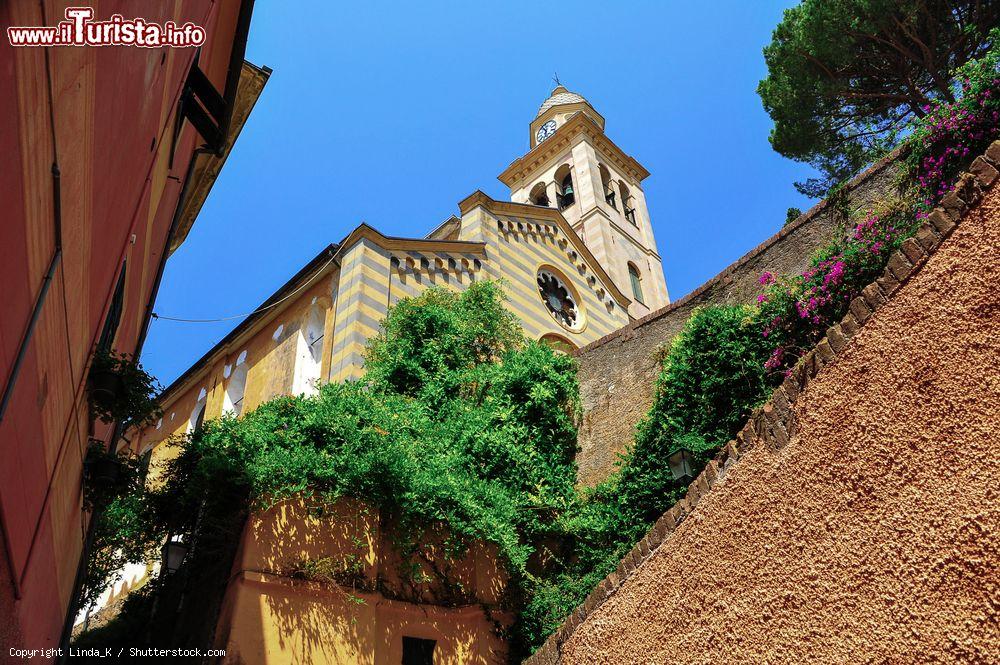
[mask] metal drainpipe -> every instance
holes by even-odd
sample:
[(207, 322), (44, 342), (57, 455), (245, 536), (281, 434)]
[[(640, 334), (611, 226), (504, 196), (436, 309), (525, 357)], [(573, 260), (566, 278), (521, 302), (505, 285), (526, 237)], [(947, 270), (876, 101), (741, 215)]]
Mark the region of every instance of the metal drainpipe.
[[(12, 396), (22, 363), (27, 354), (32, 337), (56, 271), (61, 262), (62, 254), (61, 229), (61, 202), (60, 171), (57, 163), (52, 163), (53, 195), (54, 252), (35, 303), (32, 313), (24, 334), (0, 403), (0, 421), (1, 423)], [(20, 574), (16, 569), (8, 529), (1, 513), (0, 515), (0, 529), (4, 542), (5, 552), (15, 599), (21, 599)]]
[(6, 384), (0, 404), (0, 421), (1, 423), (12, 396), (22, 363), (26, 355), (56, 270), (61, 261), (62, 256), (60, 174), (58, 165), (53, 162), (52, 169), (54, 208), (54, 252), (44, 278), (16, 357)]

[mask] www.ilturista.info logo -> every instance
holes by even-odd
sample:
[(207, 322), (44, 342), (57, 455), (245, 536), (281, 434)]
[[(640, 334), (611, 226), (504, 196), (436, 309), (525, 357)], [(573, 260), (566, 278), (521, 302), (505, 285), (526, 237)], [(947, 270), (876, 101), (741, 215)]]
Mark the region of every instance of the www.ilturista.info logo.
[(197, 47), (204, 43), (206, 36), (204, 28), (189, 22), (179, 26), (171, 20), (163, 24), (148, 22), (141, 18), (127, 19), (116, 13), (108, 21), (93, 21), (94, 11), (92, 7), (68, 7), (65, 11), (66, 20), (53, 27), (7, 27), (9, 42), (13, 46), (134, 46), (146, 48), (157, 48), (162, 46), (179, 47)]

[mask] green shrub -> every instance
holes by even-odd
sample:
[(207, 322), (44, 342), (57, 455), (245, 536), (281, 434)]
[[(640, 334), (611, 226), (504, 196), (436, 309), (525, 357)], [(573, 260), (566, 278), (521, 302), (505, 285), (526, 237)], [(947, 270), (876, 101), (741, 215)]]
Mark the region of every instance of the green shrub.
[[(100, 569), (148, 556), (168, 533), (184, 534), (202, 550), (206, 533), (238, 533), (248, 510), (265, 508), (291, 496), (306, 496), (319, 507), (345, 496), (360, 499), (398, 524), (396, 538), (402, 551), (416, 557), (427, 544), (426, 532), (437, 525), (447, 525), (447, 550), (459, 558), (474, 541), (494, 543), (511, 576), (512, 599), (530, 594), (529, 559), (541, 541), (559, 531), (558, 518), (574, 501), (576, 432), (579, 404), (574, 362), (544, 345), (524, 338), (516, 318), (504, 307), (500, 286), (484, 281), (459, 294), (436, 288), (394, 306), (387, 316), (383, 331), (369, 343), (365, 377), (359, 382), (324, 385), (315, 397), (279, 397), (240, 417), (210, 421), (178, 442), (179, 454), (164, 467), (162, 485), (138, 490), (112, 503), (97, 546), (92, 562)], [(203, 571), (219, 562), (234, 539), (217, 536), (219, 556), (188, 562)], [(108, 578), (91, 574), (90, 593), (97, 593)], [(121, 548), (126, 540), (143, 547)]]

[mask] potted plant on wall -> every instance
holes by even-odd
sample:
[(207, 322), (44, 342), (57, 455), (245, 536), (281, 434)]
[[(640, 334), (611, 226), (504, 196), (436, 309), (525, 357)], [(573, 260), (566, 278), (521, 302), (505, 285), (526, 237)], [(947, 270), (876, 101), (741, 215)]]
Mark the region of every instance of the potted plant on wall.
[(97, 508), (104, 508), (114, 499), (134, 491), (145, 483), (146, 471), (149, 464), (149, 455), (134, 455), (127, 451), (111, 452), (103, 441), (96, 439), (90, 439), (84, 463), (84, 508), (90, 512)]
[(139, 425), (153, 421), (162, 414), (155, 398), (162, 388), (156, 380), (142, 368), (140, 363), (126, 354), (118, 354), (105, 350), (98, 350), (95, 354), (88, 379), (91, 409), (94, 416), (106, 423), (116, 422)]

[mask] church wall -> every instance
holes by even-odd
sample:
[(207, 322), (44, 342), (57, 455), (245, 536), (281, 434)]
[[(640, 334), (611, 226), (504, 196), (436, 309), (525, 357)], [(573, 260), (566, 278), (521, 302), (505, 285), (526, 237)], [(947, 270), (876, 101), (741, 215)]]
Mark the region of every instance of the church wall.
[[(612, 473), (617, 456), (633, 441), (635, 427), (652, 405), (661, 351), (680, 330), (694, 309), (699, 306), (718, 303), (750, 303), (759, 291), (758, 277), (766, 270), (784, 274), (795, 274), (803, 271), (812, 252), (837, 234), (842, 227), (842, 216), (825, 202), (818, 205), (687, 296), (626, 326), (578, 352), (579, 378), (584, 414), (579, 433), (579, 483), (592, 486)], [(856, 178), (849, 186), (848, 195), (852, 209), (861, 209), (896, 192), (896, 164), (891, 158), (881, 162)], [(627, 284), (623, 291), (631, 297), (631, 289)]]
[[(627, 323), (627, 314), (607, 293), (600, 281), (560, 230), (549, 221), (506, 215), (488, 215), (485, 223), (496, 235), (496, 256), (489, 258), (506, 282), (510, 305), (521, 318), (526, 334), (535, 339), (549, 333), (561, 335), (579, 347), (596, 340)], [(544, 266), (554, 268), (569, 284), (576, 294), (585, 319), (584, 325), (578, 330), (567, 329), (555, 321), (541, 300), (536, 280), (538, 269)]]
[(388, 304), (388, 278), (390, 258), (388, 251), (363, 238), (345, 251), (341, 259), (341, 275), (338, 289), (332, 352), (330, 380), (335, 382), (359, 378), (362, 372), (364, 350), (367, 339), (377, 334), (380, 321), (384, 318)]

